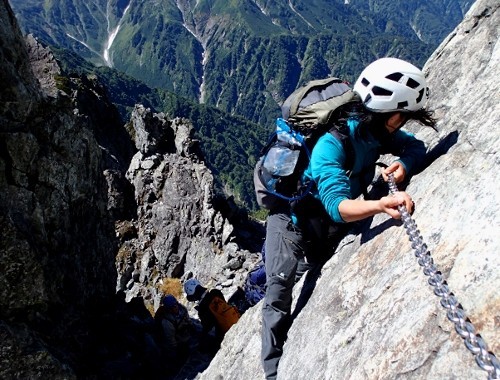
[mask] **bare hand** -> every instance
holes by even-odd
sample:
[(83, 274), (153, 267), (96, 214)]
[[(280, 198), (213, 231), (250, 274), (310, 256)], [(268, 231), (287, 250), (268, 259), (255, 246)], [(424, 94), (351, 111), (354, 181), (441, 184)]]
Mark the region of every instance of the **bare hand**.
[(379, 200), (379, 204), (381, 211), (386, 213), (395, 219), (400, 219), (401, 215), (398, 209), (398, 206), (403, 205), (406, 207), (407, 211), (411, 214), (413, 211), (414, 204), (410, 196), (405, 192), (398, 192), (393, 195), (384, 197)]
[(403, 181), (405, 177), (406, 173), (405, 169), (402, 163), (398, 161), (396, 161), (382, 171), (382, 176), (387, 183), (388, 179), (388, 175), (392, 173), (393, 173), (394, 177), (395, 183), (399, 183)]

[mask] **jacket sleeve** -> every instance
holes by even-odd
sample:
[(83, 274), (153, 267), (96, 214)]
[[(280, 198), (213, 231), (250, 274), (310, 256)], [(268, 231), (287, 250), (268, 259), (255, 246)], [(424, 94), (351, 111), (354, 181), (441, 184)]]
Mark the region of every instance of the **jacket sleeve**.
[(412, 134), (403, 130), (398, 130), (393, 134), (393, 138), (391, 146), (388, 150), (392, 154), (399, 157), (398, 161), (402, 163), (405, 168), (407, 175), (413, 172), (422, 161), (426, 153), (426, 145), (420, 140), (419, 140)]
[(345, 223), (339, 212), (338, 207), (341, 201), (351, 198), (350, 182), (344, 167), (346, 159), (346, 155), (341, 142), (330, 134), (325, 134), (317, 143), (314, 148), (312, 153), (310, 166), (311, 170), (311, 175), (317, 186), (319, 198), (332, 220), (339, 223)]

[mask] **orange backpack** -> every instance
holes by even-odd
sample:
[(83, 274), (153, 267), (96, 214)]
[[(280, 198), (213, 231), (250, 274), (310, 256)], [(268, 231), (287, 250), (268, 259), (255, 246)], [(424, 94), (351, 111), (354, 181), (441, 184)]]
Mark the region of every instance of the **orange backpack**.
[(238, 321), (240, 317), (240, 313), (236, 307), (229, 304), (223, 299), (219, 297), (214, 297), (211, 301), (209, 305), (209, 309), (215, 318), (220, 329), (224, 334), (228, 331), (230, 327)]

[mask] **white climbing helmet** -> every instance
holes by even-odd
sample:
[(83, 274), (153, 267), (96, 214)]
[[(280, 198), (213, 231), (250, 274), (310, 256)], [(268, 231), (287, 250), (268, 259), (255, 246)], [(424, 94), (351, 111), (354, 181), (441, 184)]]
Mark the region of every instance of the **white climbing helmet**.
[(197, 286), (201, 286), (200, 282), (196, 279), (195, 278), (191, 278), (184, 283), (184, 290), (187, 296), (191, 296), (194, 295), (195, 291)]
[(361, 98), (365, 106), (370, 110), (375, 112), (416, 111), (423, 108), (428, 98), (429, 91), (427, 85), (423, 72), (413, 65), (405, 61), (395, 58), (381, 58), (368, 65), (363, 71), (356, 82), (353, 89)]

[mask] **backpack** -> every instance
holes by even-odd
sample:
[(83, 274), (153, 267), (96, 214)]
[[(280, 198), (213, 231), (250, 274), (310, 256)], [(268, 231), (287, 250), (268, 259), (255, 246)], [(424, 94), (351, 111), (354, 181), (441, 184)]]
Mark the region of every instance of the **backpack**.
[(229, 304), (223, 299), (215, 295), (208, 305), (210, 311), (215, 318), (220, 331), (224, 334), (228, 331), (230, 327), (238, 321), (240, 317), (240, 314), (238, 310), (235, 306)]
[(284, 207), (305, 197), (312, 190), (313, 182), (302, 183), (301, 177), (309, 162), (312, 149), (319, 138), (328, 131), (343, 144), (347, 157), (347, 169), (350, 170), (354, 161), (352, 148), (346, 123), (342, 121), (344, 106), (359, 100), (348, 84), (337, 78), (327, 78), (327, 79), (311, 81), (294, 91), (285, 101), (282, 106), (283, 118), (278, 118), (276, 122), (276, 129), (263, 149), (254, 169), (254, 184), (257, 201), (260, 206), (270, 210), (280, 207)]

